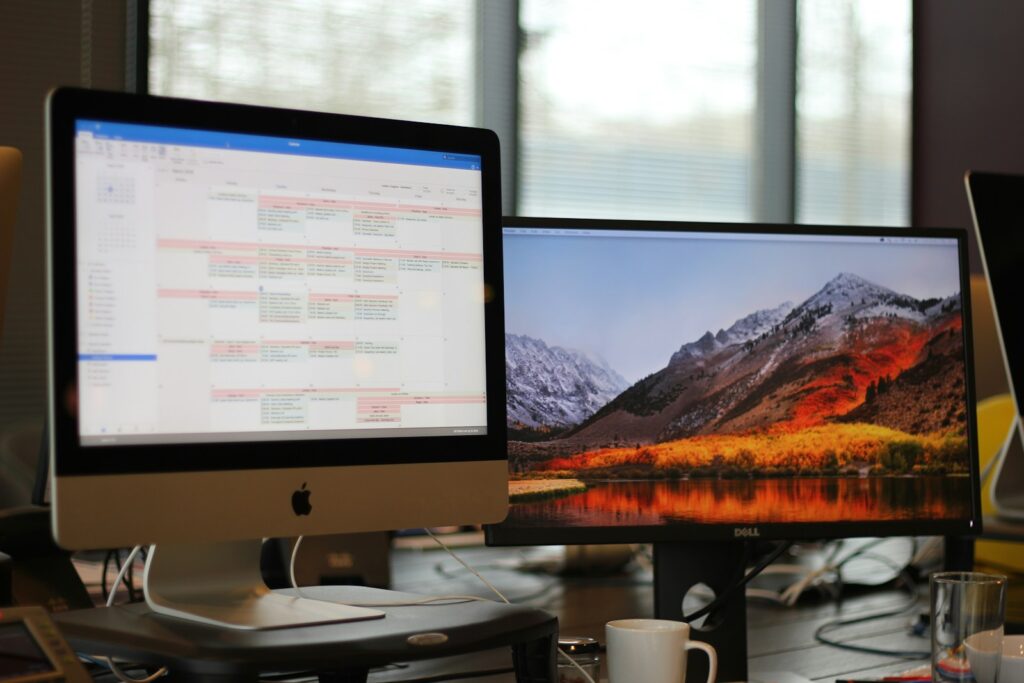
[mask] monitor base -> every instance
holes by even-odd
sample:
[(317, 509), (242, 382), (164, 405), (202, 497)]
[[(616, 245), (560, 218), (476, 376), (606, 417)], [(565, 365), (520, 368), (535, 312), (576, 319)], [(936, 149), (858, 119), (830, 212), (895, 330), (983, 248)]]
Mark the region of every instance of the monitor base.
[[(746, 548), (743, 541), (654, 542), (654, 572), (655, 616), (662, 619), (682, 620), (684, 598), (691, 587), (703, 583), (720, 595), (744, 575)], [(746, 600), (744, 590), (739, 590), (706, 620), (700, 629), (692, 628), (691, 637), (711, 644), (718, 652), (718, 679), (722, 681), (747, 681), (747, 643)], [(698, 657), (688, 662), (687, 683), (706, 681), (708, 672), (706, 658)]]
[(261, 539), (232, 542), (158, 545), (151, 546), (145, 565), (144, 592), (147, 604), (156, 613), (220, 627), (247, 630), (283, 628), (382, 618), (384, 613), (378, 610), (274, 593), (264, 583), (260, 570)]

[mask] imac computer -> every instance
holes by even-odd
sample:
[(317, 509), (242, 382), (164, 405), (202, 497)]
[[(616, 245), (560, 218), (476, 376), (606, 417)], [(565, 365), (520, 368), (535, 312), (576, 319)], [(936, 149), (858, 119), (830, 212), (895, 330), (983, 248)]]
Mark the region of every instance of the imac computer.
[[(870, 536), (977, 533), (980, 517), (964, 231), (504, 218), (507, 407), (511, 500), (507, 520), (486, 530), (494, 545), (653, 542), (656, 617), (682, 619), (682, 599), (689, 587), (702, 581), (721, 595), (736, 583), (744, 568), (744, 541)], [(722, 680), (746, 679), (745, 605), (741, 591), (710, 619), (720, 623), (698, 635), (719, 647)]]
[(1024, 385), (1024, 320), (1021, 316), (1021, 302), (1019, 292), (1024, 281), (1024, 233), (1020, 230), (1024, 219), (1024, 210), (1019, 199), (1024, 191), (1024, 176), (970, 171), (965, 178), (980, 252), (995, 314), (996, 328), (1007, 378), (1017, 416), (996, 459), (996, 470), (989, 491), (998, 516), (1024, 521), (1024, 422), (1021, 418), (1022, 401), (1019, 392)]
[(499, 154), (493, 132), (466, 128), (61, 88), (48, 99), (49, 420), (52, 426), (53, 530), (58, 543), (73, 550), (153, 543), (146, 563), (145, 596), (154, 611), (222, 625), (253, 628), (379, 617), (381, 612), (277, 595), (267, 590), (258, 571), (261, 538), (501, 521), (508, 509), (503, 357)]

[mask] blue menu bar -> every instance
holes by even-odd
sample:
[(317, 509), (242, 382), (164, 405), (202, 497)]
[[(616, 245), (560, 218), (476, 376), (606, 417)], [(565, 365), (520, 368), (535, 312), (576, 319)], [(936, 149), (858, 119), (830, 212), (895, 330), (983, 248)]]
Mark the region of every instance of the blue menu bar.
[(479, 155), (382, 146), (342, 143), (172, 127), (76, 119), (76, 135), (90, 132), (94, 139), (124, 141), (190, 147), (195, 147), (331, 158), (374, 162), (429, 166), (480, 171), (481, 159)]

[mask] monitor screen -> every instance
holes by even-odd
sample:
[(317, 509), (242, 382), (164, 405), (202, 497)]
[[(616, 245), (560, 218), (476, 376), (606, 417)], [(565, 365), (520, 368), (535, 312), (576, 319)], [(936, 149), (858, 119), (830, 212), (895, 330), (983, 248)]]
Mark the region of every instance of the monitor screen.
[(955, 232), (814, 229), (505, 218), (506, 359), (511, 509), (505, 523), (491, 529), (492, 542), (614, 542), (663, 540), (688, 537), (863, 535), (943, 526), (968, 528), (977, 511), (969, 372), (965, 339), (963, 236)]
[(504, 399), (502, 278), (499, 149), (496, 134), (480, 129), (292, 110), (60, 88), (48, 98), (48, 322), (50, 451), (56, 539), (67, 548), (211, 542), (500, 521), (508, 505)]
[(75, 134), (77, 334), (80, 439), (85, 446), (130, 444), (480, 434), (486, 432), (481, 171), (480, 155), (78, 119)]

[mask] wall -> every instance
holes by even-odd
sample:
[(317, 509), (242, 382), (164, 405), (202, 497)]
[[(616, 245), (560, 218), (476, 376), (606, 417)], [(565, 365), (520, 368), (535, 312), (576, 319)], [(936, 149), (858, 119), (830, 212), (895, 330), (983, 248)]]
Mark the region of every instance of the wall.
[(123, 89), (125, 78), (125, 45), (126, 3), (122, 0), (2, 0), (0, 8), (0, 145), (18, 146), (24, 154), (24, 181), (17, 213), (6, 320), (0, 343), (0, 506), (23, 502), (33, 480), (45, 404), (44, 167), (43, 101), (48, 90), (57, 85), (81, 85), (90, 81), (95, 88)]
[[(1024, 69), (1024, 42), (1021, 38), (1021, 28), (1024, 24), (1024, 4), (1018, 0), (914, 0), (914, 86), (912, 224), (918, 226), (945, 226), (973, 228), (962, 177), (967, 169), (1024, 173), (1024, 88), (1020, 79)], [(982, 398), (1008, 390), (987, 294), (973, 291), (976, 310), (975, 349), (978, 395)], [(971, 230), (971, 272), (981, 273), (981, 265)], [(975, 277), (973, 289), (983, 282)]]
[(971, 226), (971, 221), (962, 179), (966, 169), (1024, 173), (1024, 88), (1020, 77), (1024, 70), (1024, 42), (1020, 28), (1024, 25), (1024, 4), (1018, 0), (984, 0), (966, 3), (961, 0), (917, 0), (914, 5), (914, 127), (912, 204), (913, 224), (923, 226)]

